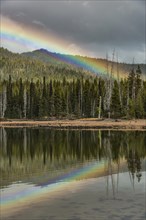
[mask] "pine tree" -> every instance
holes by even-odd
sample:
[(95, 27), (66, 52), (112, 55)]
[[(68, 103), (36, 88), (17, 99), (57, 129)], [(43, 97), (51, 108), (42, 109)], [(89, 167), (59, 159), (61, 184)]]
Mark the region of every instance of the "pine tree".
[(33, 83), (33, 79), (30, 84), (29, 95), (29, 118), (33, 118), (34, 116), (34, 102), (35, 88), (35, 84)]
[(138, 67), (136, 71), (135, 84), (135, 94), (136, 98), (137, 96), (139, 93), (139, 92), (142, 88), (142, 81), (141, 77), (142, 73), (139, 64)]
[(111, 116), (115, 118), (117, 118), (121, 116), (121, 107), (120, 98), (119, 89), (119, 85), (117, 81), (115, 79), (113, 88), (112, 92), (111, 101), (111, 107), (110, 105), (111, 111)]
[(143, 118), (144, 116), (144, 105), (142, 97), (142, 93), (139, 91), (136, 98), (135, 107), (135, 114), (136, 118)]
[(53, 83), (51, 79), (50, 81), (47, 88), (48, 92), (48, 108), (47, 106), (48, 110), (48, 116), (54, 116), (55, 112), (54, 105), (54, 92)]
[(86, 117), (90, 117), (91, 115), (91, 99), (90, 88), (90, 84), (89, 80), (86, 80), (84, 86), (84, 90), (83, 94), (84, 100), (84, 116)]
[(3, 84), (0, 80), (0, 118), (4, 118), (5, 117), (5, 113), (7, 106), (7, 91), (6, 84), (4, 81)]
[(135, 85), (136, 75), (134, 70), (133, 68), (129, 74), (128, 78), (129, 92), (129, 98), (134, 99), (135, 99)]
[(131, 99), (129, 99), (129, 104), (127, 113), (127, 117), (131, 119), (134, 118), (135, 118), (135, 100)]
[(23, 100), (24, 92), (24, 88), (22, 80), (22, 78), (20, 78), (19, 85), (19, 117), (22, 118), (24, 117), (24, 98)]
[(12, 115), (13, 102), (12, 89), (12, 84), (11, 75), (9, 75), (9, 80), (7, 84), (7, 109), (6, 107), (5, 117), (10, 118), (14, 117)]
[(48, 104), (48, 99), (47, 95), (46, 80), (44, 76), (43, 80), (43, 84), (42, 93), (40, 100), (39, 113), (39, 115), (42, 117), (46, 117), (48, 114), (48, 108), (47, 110)]
[(61, 115), (62, 105), (61, 95), (60, 82), (59, 83), (58, 81), (54, 83), (54, 104), (55, 116), (59, 117)]

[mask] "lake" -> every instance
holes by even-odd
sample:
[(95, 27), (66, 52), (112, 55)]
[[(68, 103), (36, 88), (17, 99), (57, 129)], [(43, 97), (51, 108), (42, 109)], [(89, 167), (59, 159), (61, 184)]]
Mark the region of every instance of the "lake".
[(0, 128), (0, 153), (1, 161), (0, 165), (1, 181), (0, 185), (1, 191), (1, 213), (2, 219), (20, 219), (65, 220), (67, 219), (72, 220), (108, 219), (117, 220), (142, 220), (146, 218), (146, 131), (140, 131), (84, 130), (56, 130), (45, 128)]

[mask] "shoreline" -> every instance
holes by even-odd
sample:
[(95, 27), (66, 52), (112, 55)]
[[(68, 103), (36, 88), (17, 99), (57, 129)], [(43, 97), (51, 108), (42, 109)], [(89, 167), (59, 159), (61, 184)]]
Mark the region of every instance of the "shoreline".
[(146, 119), (129, 120), (125, 120), (117, 119), (118, 120), (112, 119), (103, 119), (105, 120), (94, 118), (86, 118), (84, 119), (78, 119), (70, 120), (66, 119), (60, 120), (54, 119), (56, 120), (21, 120), (11, 119), (3, 121), (0, 122), (0, 128), (4, 128), (9, 127), (7, 128), (28, 127), (33, 127), (35, 128), (40, 127), (44, 127), (52, 129), (103, 129), (123, 130), (146, 130)]

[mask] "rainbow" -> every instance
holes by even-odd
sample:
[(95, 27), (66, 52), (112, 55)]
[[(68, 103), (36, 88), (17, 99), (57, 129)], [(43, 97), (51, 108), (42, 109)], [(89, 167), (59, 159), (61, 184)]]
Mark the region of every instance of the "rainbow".
[[(41, 183), (39, 186), (35, 186), (31, 184), (30, 185), (22, 184), (23, 187), (21, 189), (21, 183), (16, 184), (12, 185), (13, 191), (8, 188), (6, 190), (6, 194), (2, 189), (1, 194), (1, 210), (4, 211), (13, 210), (13, 208), (18, 207), (19, 207), (19, 204), (23, 205), (24, 204), (31, 201), (39, 201), (39, 198), (44, 198), (44, 196), (48, 198), (56, 193), (61, 191), (63, 193), (67, 188), (71, 189), (71, 187), (75, 188), (74, 182), (77, 180), (81, 180), (89, 178), (92, 178), (96, 176), (101, 176), (105, 171), (105, 167), (106, 163), (105, 161), (101, 161), (99, 162), (93, 162), (79, 169), (75, 169), (69, 173), (65, 174), (54, 180), (48, 183), (48, 182)], [(39, 178), (42, 179), (42, 177)]]
[[(60, 61), (64, 63), (72, 65), (76, 67), (82, 68), (87, 71), (89, 71), (95, 73), (99, 75), (107, 75), (107, 72), (106, 61), (102, 59), (91, 58), (77, 55), (69, 55), (57, 53), (51, 53), (44, 50), (44, 51), (46, 55), (50, 56), (58, 61)], [(116, 76), (117, 75), (114, 75), (114, 79)]]
[[(109, 70), (109, 74), (111, 70), (111, 66), (107, 72), (107, 63), (105, 60), (86, 57), (85, 54), (89, 54), (89, 52), (77, 47), (74, 43), (67, 42), (59, 38), (53, 33), (48, 30), (47, 30), (42, 27), (42, 28), (38, 30), (37, 28), (30, 26), (25, 27), (27, 26), (14, 22), (7, 18), (2, 16), (1, 19), (1, 41), (2, 45), (10, 45), (10, 47), (17, 48), (24, 48), (25, 51), (35, 50), (37, 49), (44, 48), (51, 52), (57, 52), (52, 54), (56, 60), (62, 61), (68, 64), (71, 64), (84, 69), (88, 71), (96, 73), (98, 75), (106, 76)], [(113, 70), (113, 78), (117, 78), (117, 71), (115, 67)], [(120, 77), (124, 78), (124, 73), (120, 71)], [(73, 55), (75, 54), (81, 54), (79, 55)], [(61, 54), (63, 53), (64, 55)], [(67, 55), (70, 54), (72, 55)]]

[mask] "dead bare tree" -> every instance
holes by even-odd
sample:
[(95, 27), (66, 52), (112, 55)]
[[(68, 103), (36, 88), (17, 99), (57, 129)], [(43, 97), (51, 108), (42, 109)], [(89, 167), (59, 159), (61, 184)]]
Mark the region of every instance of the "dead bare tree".
[(109, 59), (108, 54), (106, 54), (106, 58), (107, 64), (106, 62), (107, 75), (107, 79), (105, 80), (106, 88), (106, 92), (104, 100), (104, 108), (108, 115), (108, 118), (110, 118), (111, 112), (110, 113), (111, 98), (112, 94), (113, 82), (114, 74), (113, 76), (114, 70), (114, 62), (115, 52), (115, 48), (113, 51), (112, 57), (112, 61), (110, 61), (111, 65), (111, 68), (109, 68)]
[(122, 108), (122, 99), (121, 88), (119, 74), (119, 65), (118, 56), (118, 52), (117, 54), (117, 78), (119, 89), (119, 90), (120, 104)]

